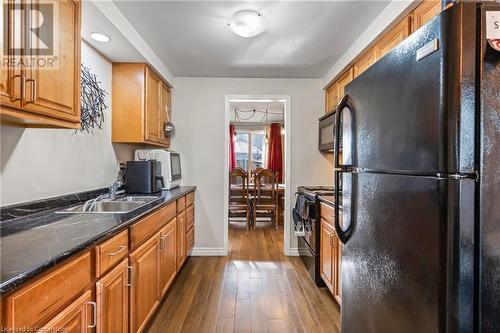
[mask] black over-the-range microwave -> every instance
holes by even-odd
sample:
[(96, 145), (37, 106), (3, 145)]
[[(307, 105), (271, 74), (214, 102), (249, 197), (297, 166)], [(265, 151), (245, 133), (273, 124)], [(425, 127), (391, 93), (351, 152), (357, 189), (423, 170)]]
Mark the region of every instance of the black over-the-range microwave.
[(334, 141), (335, 119), (335, 111), (332, 111), (319, 118), (319, 150), (325, 152), (334, 152)]

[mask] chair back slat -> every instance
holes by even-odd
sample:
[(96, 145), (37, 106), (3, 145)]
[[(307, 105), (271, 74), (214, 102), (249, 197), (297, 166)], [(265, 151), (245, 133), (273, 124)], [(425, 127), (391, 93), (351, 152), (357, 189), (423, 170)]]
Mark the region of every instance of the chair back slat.
[(277, 185), (278, 187), (277, 178), (277, 174), (269, 169), (262, 169), (255, 176), (254, 189), (256, 204), (277, 204)]
[(229, 203), (244, 203), (248, 202), (248, 175), (242, 168), (236, 168), (229, 172)]

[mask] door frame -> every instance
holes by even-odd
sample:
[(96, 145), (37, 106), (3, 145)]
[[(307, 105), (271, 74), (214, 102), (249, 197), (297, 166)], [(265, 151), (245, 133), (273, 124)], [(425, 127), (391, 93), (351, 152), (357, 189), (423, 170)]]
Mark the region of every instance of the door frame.
[(250, 100), (283, 100), (285, 104), (284, 111), (284, 119), (285, 133), (284, 137), (285, 155), (285, 194), (284, 217), (284, 246), (283, 250), (285, 255), (294, 255), (290, 249), (291, 231), (291, 225), (290, 206), (291, 166), (291, 120), (290, 95), (226, 95), (225, 97), (224, 150), (224, 239), (224, 253), (228, 256), (229, 242), (228, 236), (229, 232), (229, 221), (228, 212), (229, 206), (228, 202), (229, 198), (229, 136), (230, 114), (230, 101), (235, 99)]

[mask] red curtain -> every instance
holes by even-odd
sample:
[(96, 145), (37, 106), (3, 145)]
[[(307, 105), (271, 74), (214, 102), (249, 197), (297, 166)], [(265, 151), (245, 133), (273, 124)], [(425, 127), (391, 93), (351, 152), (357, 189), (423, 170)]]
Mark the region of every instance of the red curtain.
[(235, 130), (234, 125), (231, 124), (229, 127), (229, 170), (232, 171), (236, 166), (236, 159), (234, 142), (235, 134)]
[(277, 123), (272, 123), (270, 127), (269, 139), (268, 148), (268, 164), (267, 168), (270, 169), (278, 174), (278, 182), (282, 183), (282, 174), (283, 169), (282, 162), (281, 125)]

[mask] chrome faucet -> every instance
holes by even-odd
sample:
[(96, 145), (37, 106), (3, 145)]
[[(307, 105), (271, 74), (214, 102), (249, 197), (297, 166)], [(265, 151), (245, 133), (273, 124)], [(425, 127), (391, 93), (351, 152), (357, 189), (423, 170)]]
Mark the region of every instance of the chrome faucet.
[(118, 190), (123, 184), (123, 173), (121, 169), (116, 180), (109, 186), (108, 193), (106, 194), (102, 194), (93, 199), (87, 200), (84, 204), (82, 208), (82, 211), (86, 212), (87, 211), (92, 211), (92, 210), (98, 200), (105, 199), (105, 198), (111, 200), (115, 200)]

